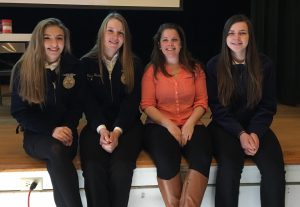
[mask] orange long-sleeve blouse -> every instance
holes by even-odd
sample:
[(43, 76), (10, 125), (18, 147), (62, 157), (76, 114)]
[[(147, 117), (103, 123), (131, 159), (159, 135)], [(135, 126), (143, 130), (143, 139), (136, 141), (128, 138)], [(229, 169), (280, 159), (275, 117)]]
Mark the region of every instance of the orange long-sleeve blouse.
[[(156, 107), (161, 113), (172, 121), (178, 126), (182, 126), (191, 115), (194, 109), (199, 106), (207, 110), (208, 106), (208, 99), (207, 94), (205, 74), (203, 70), (200, 65), (197, 65), (197, 69), (195, 70), (194, 75), (184, 69), (184, 66), (181, 67), (179, 71), (176, 75), (171, 77), (167, 77), (159, 71), (155, 79), (153, 65), (151, 65), (146, 71), (143, 76), (142, 83), (142, 88), (141, 109), (143, 110), (151, 106)], [(148, 116), (146, 123), (153, 122)], [(169, 71), (170, 70), (167, 66), (166, 70)], [(200, 119), (198, 124), (202, 124), (201, 123)]]

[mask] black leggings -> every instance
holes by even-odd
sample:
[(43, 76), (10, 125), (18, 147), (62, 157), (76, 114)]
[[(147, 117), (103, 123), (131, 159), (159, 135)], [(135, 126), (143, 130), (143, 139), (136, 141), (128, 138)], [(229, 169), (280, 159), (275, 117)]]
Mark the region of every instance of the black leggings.
[(54, 199), (57, 207), (81, 207), (82, 205), (80, 196), (77, 172), (72, 162), (77, 152), (78, 141), (77, 134), (75, 138), (74, 136), (73, 144), (69, 147), (64, 146), (61, 142), (54, 138), (50, 136), (38, 134), (24, 133), (23, 146), (26, 152), (31, 156), (38, 159), (45, 160), (49, 174), (52, 182), (53, 187)]
[(89, 126), (84, 127), (80, 136), (80, 150), (81, 162), (85, 184), (85, 189), (87, 201), (89, 207), (127, 207), (131, 185), (133, 172), (136, 166), (136, 160), (141, 149), (142, 139), (142, 133), (143, 127), (140, 121), (137, 124), (119, 137), (119, 144), (112, 153), (105, 152), (99, 144), (100, 135), (95, 130), (91, 130)]
[(189, 168), (196, 170), (201, 173), (208, 178), (212, 156), (211, 144), (211, 140), (208, 131), (204, 125), (196, 125), (193, 132), (192, 139), (183, 147), (181, 147), (175, 138), (170, 134), (166, 128), (157, 124), (146, 124), (145, 129), (144, 142), (145, 148), (149, 153), (153, 160), (157, 168), (157, 175), (159, 178), (168, 180), (175, 176), (180, 170), (181, 156), (182, 154), (187, 160), (189, 164)]
[(246, 156), (241, 146), (239, 139), (231, 135), (218, 125), (214, 123), (210, 123), (208, 127), (213, 136), (214, 155), (218, 163), (218, 168), (216, 184), (215, 207), (238, 207), (238, 200), (240, 180), (245, 158), (249, 158), (253, 160), (257, 166), (261, 174), (261, 185), (260, 189), (261, 203), (261, 207), (283, 207), (285, 204), (285, 174), (283, 157), (281, 148), (277, 138), (273, 132), (269, 129), (264, 136), (260, 138), (260, 146), (258, 152), (253, 156)]

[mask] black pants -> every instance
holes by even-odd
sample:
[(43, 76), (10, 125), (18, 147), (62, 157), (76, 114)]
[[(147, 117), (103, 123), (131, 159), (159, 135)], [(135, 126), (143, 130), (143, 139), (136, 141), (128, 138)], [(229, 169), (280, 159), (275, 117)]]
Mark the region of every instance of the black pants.
[(181, 156), (182, 155), (186, 158), (189, 164), (189, 168), (196, 170), (201, 173), (208, 178), (212, 156), (211, 144), (211, 140), (208, 131), (204, 125), (196, 125), (193, 132), (192, 139), (183, 147), (181, 147), (175, 138), (170, 134), (166, 128), (157, 124), (146, 124), (145, 129), (144, 142), (145, 148), (149, 153), (153, 160), (157, 168), (157, 176), (162, 179), (170, 179), (179, 173), (180, 170)]
[(257, 166), (261, 174), (261, 184), (260, 188), (261, 204), (262, 207), (281, 207), (285, 206), (285, 174), (283, 157), (281, 148), (277, 138), (273, 132), (269, 129), (264, 136), (260, 138), (260, 146), (258, 152), (253, 156), (246, 156), (241, 146), (239, 139), (231, 135), (218, 125), (214, 123), (210, 123), (208, 127), (213, 136), (214, 155), (218, 163), (218, 168), (216, 184), (215, 207), (237, 207), (238, 205), (239, 188), (241, 175), (243, 169), (245, 157), (253, 160)]
[(74, 137), (73, 144), (69, 147), (64, 146), (61, 142), (54, 138), (50, 136), (45, 135), (35, 134), (25, 132), (24, 137), (23, 146), (26, 152), (31, 156), (35, 158), (43, 160), (46, 162), (47, 168), (52, 182), (55, 202), (57, 207), (81, 207), (82, 205), (80, 196), (77, 172), (72, 162), (77, 152), (78, 140), (77, 133)]
[(125, 133), (120, 136), (118, 145), (112, 153), (105, 152), (99, 144), (100, 135), (95, 130), (91, 130), (88, 126), (84, 127), (80, 136), (80, 152), (83, 174), (85, 181), (85, 189), (88, 207), (127, 207), (132, 179), (133, 171), (136, 166), (136, 160), (141, 149), (142, 135), (143, 126), (142, 126), (141, 122), (137, 122), (137, 124)]

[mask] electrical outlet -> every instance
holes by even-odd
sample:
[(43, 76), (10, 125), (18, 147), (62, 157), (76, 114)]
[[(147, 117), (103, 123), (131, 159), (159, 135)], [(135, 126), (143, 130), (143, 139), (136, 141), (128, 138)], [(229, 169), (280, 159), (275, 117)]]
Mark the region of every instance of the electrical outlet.
[(37, 186), (36, 186), (35, 190), (43, 190), (43, 178), (41, 177), (28, 177), (24, 178), (21, 178), (20, 181), (20, 190), (30, 190), (30, 186), (33, 182), (37, 182)]

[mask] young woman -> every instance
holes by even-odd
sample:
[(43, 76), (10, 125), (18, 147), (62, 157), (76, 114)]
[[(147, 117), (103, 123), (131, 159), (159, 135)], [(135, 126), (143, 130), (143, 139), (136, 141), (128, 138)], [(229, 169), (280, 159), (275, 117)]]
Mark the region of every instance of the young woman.
[(216, 187), (215, 207), (233, 207), (238, 206), (239, 185), (245, 157), (253, 160), (256, 164), (261, 173), (261, 206), (266, 207), (283, 207), (285, 204), (285, 175), (283, 157), (281, 148), (277, 138), (270, 128), (271, 123), (276, 110), (276, 103), (275, 74), (274, 67), (270, 59), (264, 55), (259, 55), (257, 51), (252, 26), (248, 18), (243, 15), (235, 15), (228, 19), (224, 27), (221, 53), (217, 56), (212, 58), (207, 65), (207, 82), (209, 99), (209, 103), (212, 113), (212, 121), (208, 126), (213, 136), (213, 142), (215, 157), (218, 163), (218, 167)]
[(14, 67), (11, 84), (12, 89), (11, 110), (12, 115), (24, 129), (24, 140), (23, 145), (26, 152), (31, 156), (45, 161), (52, 182), (55, 202), (58, 207), (78, 207), (82, 206), (79, 190), (77, 173), (72, 161), (77, 152), (78, 140), (77, 129), (78, 122), (81, 117), (80, 100), (80, 72), (79, 61), (70, 54), (70, 38), (69, 31), (60, 20), (53, 18), (49, 18), (39, 22), (32, 32), (32, 36), (28, 46), (24, 54)]
[[(146, 122), (144, 140), (145, 138), (145, 147), (156, 164), (158, 185), (165, 203), (166, 207), (199, 207), (201, 203), (207, 184), (209, 174), (211, 159), (211, 147), (210, 138), (206, 128), (200, 120), (208, 108), (205, 75), (201, 65), (191, 57), (187, 49), (184, 32), (181, 27), (175, 24), (162, 24), (154, 37), (154, 45), (150, 62), (144, 74), (142, 81), (142, 94), (141, 107), (148, 116)], [(183, 186), (181, 182), (180, 172), (181, 154), (185, 157), (190, 165)]]
[(123, 207), (127, 206), (133, 173), (136, 165), (136, 160), (141, 148), (142, 124), (140, 120), (139, 104), (140, 102), (140, 85), (142, 73), (142, 66), (139, 60), (132, 54), (131, 47), (131, 37), (127, 23), (123, 16), (117, 13), (110, 13), (103, 21), (99, 30), (96, 45), (81, 59), (86, 73), (86, 87), (87, 101), (85, 105), (85, 113), (87, 120), (87, 125), (84, 127), (80, 136), (80, 151), (83, 173), (85, 180), (85, 190), (89, 207)]

